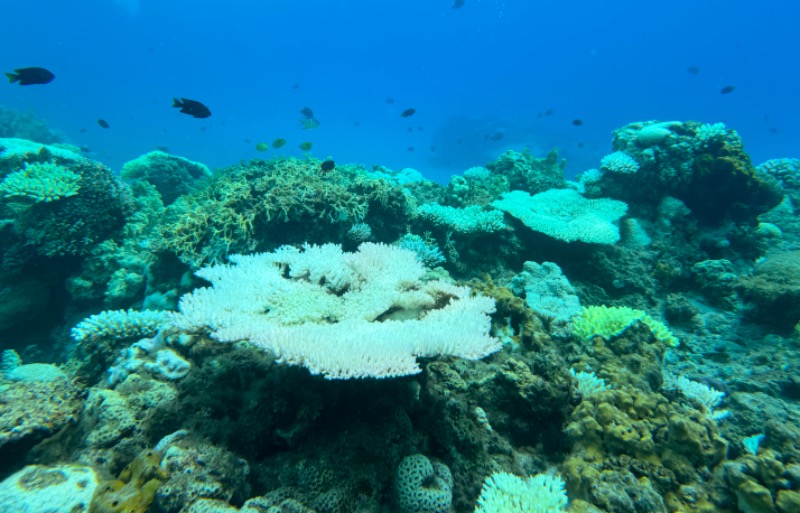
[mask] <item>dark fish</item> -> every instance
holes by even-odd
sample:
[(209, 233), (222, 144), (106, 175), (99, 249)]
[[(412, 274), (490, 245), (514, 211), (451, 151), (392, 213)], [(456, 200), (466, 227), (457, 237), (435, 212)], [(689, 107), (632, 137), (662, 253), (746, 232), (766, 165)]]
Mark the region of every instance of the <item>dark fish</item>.
[(170, 153), (170, 151), (168, 147), (158, 145), (160, 146), (155, 146), (155, 150), (160, 151), (166, 153)]
[(417, 129), (417, 131), (421, 131), (420, 132), (424, 130), (424, 129), (422, 126), (418, 126)]
[(86, 128), (82, 128), (78, 131), (81, 133), (86, 133), (87, 131), (87, 129)]
[(319, 128), (321, 122), (312, 117), (308, 117), (300, 120), (300, 125), (303, 130), (313, 130)]
[(585, 146), (586, 145), (582, 142), (578, 142), (577, 145), (578, 148), (584, 148)]
[(400, 116), (406, 118), (412, 116), (416, 113), (416, 110), (412, 108), (408, 108), (401, 113)]
[(211, 116), (211, 112), (210, 109), (200, 102), (184, 98), (179, 99), (175, 98), (174, 99), (172, 107), (176, 108), (180, 108), (180, 112), (196, 118), (207, 118)]
[(110, 127), (109, 123), (103, 119), (98, 119), (97, 121), (98, 125), (105, 129), (109, 129)]
[(776, 135), (779, 133), (779, 129), (774, 127), (772, 127), (768, 129), (768, 132), (772, 135)]
[(687, 68), (687, 72), (692, 75), (698, 75), (700, 72), (700, 68), (696, 66), (690, 66)]
[(585, 123), (580, 119), (575, 119), (572, 121), (572, 125), (577, 126), (581, 126)]
[(281, 138), (276, 138), (272, 143), (272, 147), (276, 149), (283, 147), (287, 142), (285, 139)]
[(358, 127), (360, 126), (360, 122), (359, 121), (355, 121), (353, 124), (354, 127)]
[(407, 131), (409, 132), (413, 132), (414, 128), (413, 130), (413, 127), (408, 127)]
[(292, 86), (292, 90), (299, 90), (300, 88), (300, 84), (296, 83), (295, 82)]
[(465, 2), (465, 0), (455, 0), (452, 6), (453, 9), (458, 9), (464, 6)]
[(304, 151), (308, 151), (312, 149), (313, 145), (313, 143), (309, 142), (303, 142), (298, 145), (300, 150)]
[(431, 152), (435, 152), (436, 151), (436, 147), (435, 146), (431, 146), (430, 149)]
[(390, 97), (389, 96), (386, 100), (386, 104), (394, 104), (394, 99)]
[(732, 93), (735, 89), (735, 86), (731, 85), (730, 85), (722, 88), (720, 91), (721, 94), (728, 94)]
[(39, 67), (32, 67), (28, 68), (15, 69), (13, 73), (7, 72), (6, 75), (8, 77), (9, 83), (13, 83), (17, 82), (21, 85), (29, 85), (46, 84), (52, 81), (55, 77), (55, 75), (47, 69)]
[(411, 152), (415, 151), (415, 147), (413, 146), (409, 146), (407, 149), (407, 151)]
[(327, 173), (331, 171), (335, 168), (335, 161), (330, 159), (323, 161), (320, 165), (320, 169), (323, 173)]
[(550, 116), (554, 114), (555, 112), (555, 110), (551, 108), (549, 108), (545, 110), (544, 113), (545, 116)]
[(306, 107), (304, 107), (300, 110), (300, 114), (306, 118), (314, 118), (314, 116), (313, 112), (310, 108)]
[(504, 134), (502, 132), (498, 131), (496, 132), (490, 136), (489, 135), (485, 136), (485, 140), (498, 141), (502, 140), (504, 138)]

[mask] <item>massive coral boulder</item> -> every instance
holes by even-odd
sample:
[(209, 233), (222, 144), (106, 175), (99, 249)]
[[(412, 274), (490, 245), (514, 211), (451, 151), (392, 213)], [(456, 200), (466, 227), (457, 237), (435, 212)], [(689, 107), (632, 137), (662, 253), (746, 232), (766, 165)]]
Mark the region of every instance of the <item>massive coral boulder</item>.
[(787, 332), (800, 320), (800, 251), (790, 251), (772, 255), (757, 264), (752, 274), (741, 278), (739, 282), (740, 290), (746, 300), (750, 301), (754, 308), (753, 313), (757, 319), (775, 325), (778, 329)]

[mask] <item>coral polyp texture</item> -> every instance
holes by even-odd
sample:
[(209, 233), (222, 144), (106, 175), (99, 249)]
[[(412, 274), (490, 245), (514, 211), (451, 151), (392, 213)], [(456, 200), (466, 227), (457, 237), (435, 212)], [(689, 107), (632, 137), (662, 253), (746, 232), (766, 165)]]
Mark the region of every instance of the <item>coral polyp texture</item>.
[(303, 251), (288, 246), (267, 254), (229, 256), (232, 265), (219, 265), (201, 269), (196, 274), (213, 285), (198, 289), (182, 297), (179, 304), (180, 313), (171, 319), (175, 326), (187, 331), (207, 331), (220, 342), (248, 341), (274, 355), (279, 362), (303, 366), (330, 379), (401, 376), (421, 372), (415, 358), (449, 355), (470, 359), (479, 359), (500, 349), (500, 342), (488, 334), (494, 302), (491, 298), (471, 295), (469, 289), (438, 280), (422, 281), (425, 269), (412, 251), (381, 244), (363, 243), (355, 253), (344, 253), (339, 245), (305, 246)]

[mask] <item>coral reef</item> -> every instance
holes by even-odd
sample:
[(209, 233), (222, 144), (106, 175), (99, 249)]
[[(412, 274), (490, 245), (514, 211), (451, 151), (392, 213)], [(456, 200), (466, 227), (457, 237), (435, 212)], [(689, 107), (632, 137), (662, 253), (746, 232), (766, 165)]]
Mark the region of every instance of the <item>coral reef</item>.
[(83, 512), (200, 513), (373, 513), (385, 510), (413, 513), (529, 511), (627, 513), (792, 512), (800, 502), (800, 385), (797, 380), (800, 309), (797, 159), (775, 159), (754, 168), (737, 133), (719, 123), (649, 121), (617, 129), (610, 153), (574, 182), (564, 180), (564, 164), (553, 151), (544, 159), (510, 151), (439, 186), (413, 170), (340, 164), (330, 169), (312, 156), (249, 161), (213, 172), (175, 157), (153, 154), (126, 168), (127, 185), (70, 147), (0, 139), (0, 334), (5, 350), (0, 367), (0, 510), (44, 512), (40, 504)]

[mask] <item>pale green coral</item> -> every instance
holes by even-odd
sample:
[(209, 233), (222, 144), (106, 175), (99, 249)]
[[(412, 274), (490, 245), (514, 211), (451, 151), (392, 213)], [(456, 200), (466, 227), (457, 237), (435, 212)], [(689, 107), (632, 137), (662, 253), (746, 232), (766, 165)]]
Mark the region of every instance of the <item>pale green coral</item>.
[(600, 336), (606, 339), (618, 336), (638, 321), (646, 325), (657, 339), (669, 347), (676, 347), (680, 342), (664, 324), (654, 319), (641, 310), (624, 307), (591, 306), (582, 308), (582, 315), (573, 322), (573, 334), (582, 339), (588, 339), (595, 336)]
[(61, 166), (49, 162), (43, 163), (25, 164), (24, 168), (6, 176), (0, 185), (0, 193), (6, 198), (27, 198), (37, 202), (51, 202), (66, 197), (77, 195), (80, 188), (79, 184), (81, 177)]

